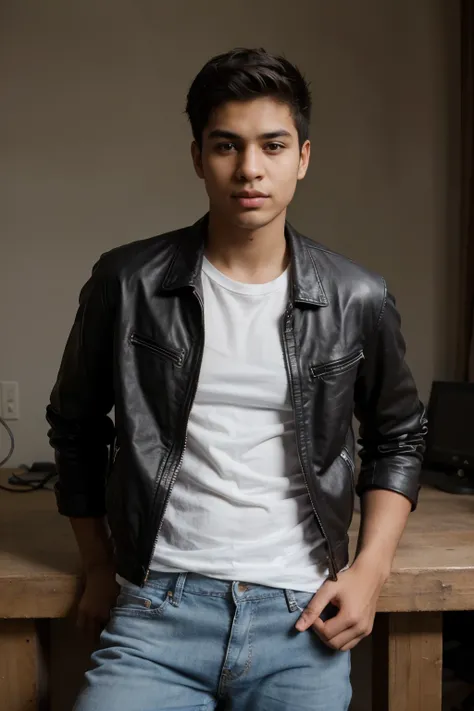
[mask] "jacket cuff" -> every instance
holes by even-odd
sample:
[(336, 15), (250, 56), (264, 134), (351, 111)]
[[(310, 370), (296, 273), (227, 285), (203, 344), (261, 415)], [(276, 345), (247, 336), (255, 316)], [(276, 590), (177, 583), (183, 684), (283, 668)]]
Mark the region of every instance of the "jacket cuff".
[(55, 488), (55, 492), (58, 511), (61, 515), (74, 518), (103, 518), (106, 514), (105, 497), (99, 500), (96, 496), (92, 498), (83, 493), (68, 493), (61, 490), (60, 484), (56, 484)]
[(357, 495), (360, 496), (367, 491), (373, 489), (383, 489), (392, 491), (402, 495), (409, 499), (412, 505), (412, 511), (416, 510), (420, 487), (420, 480), (421, 462), (412, 458), (405, 457), (403, 462), (395, 462), (389, 459), (379, 461), (362, 467), (356, 488)]

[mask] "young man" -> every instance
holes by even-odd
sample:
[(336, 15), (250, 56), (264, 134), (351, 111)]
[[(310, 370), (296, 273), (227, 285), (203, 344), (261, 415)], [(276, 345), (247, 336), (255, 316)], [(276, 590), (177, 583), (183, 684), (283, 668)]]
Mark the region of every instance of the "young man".
[[(193, 82), (186, 107), (194, 136), (191, 155), (209, 196), (209, 214), (191, 227), (117, 248), (101, 258), (81, 293), (79, 308), (48, 409), (51, 442), (57, 453), (59, 512), (70, 517), (85, 567), (85, 588), (79, 612), (81, 622), (92, 629), (107, 623), (76, 711), (185, 711), (214, 709), (219, 702), (233, 711), (346, 711), (350, 702), (349, 650), (372, 629), (376, 604), (410, 510), (416, 505), (426, 422), (405, 358), (397, 311), (382, 279), (303, 236), (286, 222), (286, 210), (309, 164), (310, 93), (302, 75), (288, 61), (259, 50), (237, 50), (208, 61)], [(347, 533), (354, 505), (354, 444), (351, 425), (354, 411), (361, 423), (362, 465), (357, 487), (362, 500), (362, 525), (356, 559), (348, 569)], [(110, 467), (106, 448), (115, 441)], [(115, 428), (107, 415), (115, 406)]]

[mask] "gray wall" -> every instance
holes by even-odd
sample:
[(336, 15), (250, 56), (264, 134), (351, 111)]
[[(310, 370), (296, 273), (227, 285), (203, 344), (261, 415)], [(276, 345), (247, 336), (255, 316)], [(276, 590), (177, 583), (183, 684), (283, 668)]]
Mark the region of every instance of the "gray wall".
[[(0, 379), (20, 382), (21, 419), (13, 424), (17, 442), (14, 464), (50, 456), (43, 413), (77, 304), (77, 294), (98, 254), (114, 246), (195, 220), (207, 207), (202, 185), (193, 175), (189, 155), (190, 134), (183, 113), (185, 92), (195, 73), (209, 56), (237, 45), (256, 45), (283, 52), (302, 67), (312, 83), (315, 101), (312, 166), (290, 213), (295, 224), (311, 236), (383, 273), (397, 296), (409, 349), (408, 358), (425, 398), (433, 377), (451, 374), (448, 308), (452, 286), (447, 268), (455, 242), (447, 200), (453, 187), (449, 154), (456, 118), (452, 94), (456, 78), (450, 51), (455, 23), (454, 4), (436, 0), (344, 0), (242, 1), (238, 6), (220, 1), (88, 0), (64, 3), (59, 0), (3, 0), (0, 43), (3, 96), (0, 118), (1, 189), (0, 237)], [(3, 433), (1, 454), (8, 443)]]

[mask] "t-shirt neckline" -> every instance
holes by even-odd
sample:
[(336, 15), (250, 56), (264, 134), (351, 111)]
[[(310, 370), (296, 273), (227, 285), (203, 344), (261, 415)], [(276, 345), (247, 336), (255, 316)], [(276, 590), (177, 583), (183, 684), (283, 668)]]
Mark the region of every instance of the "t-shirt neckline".
[(248, 295), (262, 295), (279, 291), (287, 288), (289, 277), (289, 266), (277, 278), (265, 283), (245, 283), (234, 280), (224, 274), (219, 270), (204, 256), (203, 260), (202, 269), (208, 278), (227, 290), (236, 293)]

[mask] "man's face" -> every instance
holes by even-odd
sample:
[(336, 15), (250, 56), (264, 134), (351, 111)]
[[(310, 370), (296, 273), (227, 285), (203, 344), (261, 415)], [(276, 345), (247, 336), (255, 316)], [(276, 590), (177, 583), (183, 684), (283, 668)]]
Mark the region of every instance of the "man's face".
[(226, 103), (213, 112), (203, 133), (202, 152), (194, 142), (191, 150), (197, 175), (204, 180), (210, 203), (210, 209), (219, 219), (241, 229), (256, 230), (270, 223), (287, 208), (293, 197), (298, 181), (305, 176), (309, 161), (310, 145), (308, 140), (300, 150), (297, 131), (289, 107), (270, 98), (261, 98), (251, 101)]

